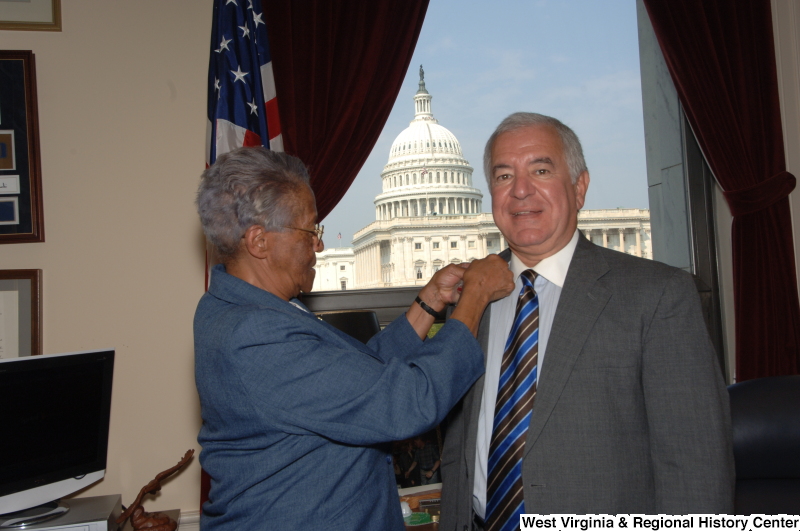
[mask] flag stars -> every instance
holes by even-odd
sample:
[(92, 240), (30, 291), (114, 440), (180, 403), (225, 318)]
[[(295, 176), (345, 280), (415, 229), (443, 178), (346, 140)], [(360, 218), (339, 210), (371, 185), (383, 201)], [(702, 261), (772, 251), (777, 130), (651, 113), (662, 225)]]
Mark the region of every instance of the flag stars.
[(248, 0), (249, 5), (247, 9), (248, 9), (252, 10), (253, 8), (253, 0)]
[(238, 6), (238, 4), (236, 0), (227, 0), (226, 3), (226, 5), (231, 4), (231, 3)]
[(258, 106), (256, 103), (254, 98), (252, 102), (247, 102), (247, 104), (250, 108), (251, 110), (250, 114), (255, 114), (256, 116), (258, 115), (257, 108), (258, 110)]
[(245, 84), (244, 77), (245, 76), (249, 74), (249, 72), (242, 72), (241, 67), (242, 66), (238, 66), (236, 71), (231, 71), (233, 70), (229, 71), (235, 76), (234, 83), (237, 81), (241, 81)]
[(265, 24), (262, 18), (263, 13), (256, 14), (254, 11), (253, 16), (253, 17), (256, 29), (257, 28), (259, 23), (261, 24)]
[(242, 30), (243, 33), (242, 38), (246, 38), (245, 37), (249, 38), (250, 31), (248, 27), (246, 25), (244, 26), (239, 26), (239, 29)]
[(220, 44), (220, 48), (216, 50), (215, 51), (220, 54), (223, 49), (226, 50), (230, 51), (229, 47), (228, 49), (228, 44), (233, 41), (231, 40), (226, 40), (223, 34), (222, 40)]

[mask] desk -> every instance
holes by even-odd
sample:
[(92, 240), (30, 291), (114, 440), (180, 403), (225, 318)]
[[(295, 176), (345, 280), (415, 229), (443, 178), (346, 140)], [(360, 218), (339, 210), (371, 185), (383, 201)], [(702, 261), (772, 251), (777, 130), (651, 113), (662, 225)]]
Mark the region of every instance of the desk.
[[(399, 490), (400, 500), (408, 503), (413, 512), (427, 512), (432, 516), (438, 516), (440, 512), (441, 484), (433, 484), (429, 485), (409, 488)], [(438, 522), (412, 526), (405, 525), (407, 531), (439, 531), (439, 526)]]
[(438, 521), (433, 523), (425, 524), (413, 526), (406, 525), (405, 527), (406, 531), (439, 531), (439, 525)]

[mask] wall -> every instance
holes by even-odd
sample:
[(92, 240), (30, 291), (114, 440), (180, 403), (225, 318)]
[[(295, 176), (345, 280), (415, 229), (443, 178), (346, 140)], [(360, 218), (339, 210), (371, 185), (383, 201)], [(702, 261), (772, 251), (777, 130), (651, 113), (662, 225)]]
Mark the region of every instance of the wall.
[[(192, 199), (204, 164), (206, 83), (212, 4), (195, 0), (154, 1), (64, 0), (62, 4), (63, 32), (0, 31), (0, 49), (32, 50), (36, 55), (46, 243), (0, 246), (0, 269), (43, 269), (43, 342), (45, 354), (111, 347), (117, 349), (107, 476), (103, 481), (83, 492), (81, 496), (122, 493), (124, 503), (130, 503), (141, 488), (160, 471), (174, 465), (188, 448), (198, 449), (199, 406), (193, 379), (192, 316), (204, 288), (203, 241)], [(199, 464), (196, 458), (184, 472), (166, 485), (158, 499), (147, 502), (146, 508), (197, 511), (199, 499)]]

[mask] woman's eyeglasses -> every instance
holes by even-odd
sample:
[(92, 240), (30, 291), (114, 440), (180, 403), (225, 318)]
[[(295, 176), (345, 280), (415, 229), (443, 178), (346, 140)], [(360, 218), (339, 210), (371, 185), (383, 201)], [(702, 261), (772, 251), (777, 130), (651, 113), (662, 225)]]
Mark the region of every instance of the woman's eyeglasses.
[(314, 229), (306, 229), (295, 227), (287, 226), (283, 226), (283, 228), (287, 228), (301, 231), (313, 234), (321, 241), (324, 233), (324, 226), (319, 224), (315, 224)]

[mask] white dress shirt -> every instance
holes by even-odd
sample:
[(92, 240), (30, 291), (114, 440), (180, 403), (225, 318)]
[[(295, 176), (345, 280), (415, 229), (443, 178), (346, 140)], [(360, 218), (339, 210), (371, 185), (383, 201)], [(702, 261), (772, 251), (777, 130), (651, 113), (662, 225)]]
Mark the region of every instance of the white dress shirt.
[[(485, 518), (488, 453), (491, 441), (494, 412), (501, 365), (506, 342), (515, 317), (516, 304), (523, 285), (519, 275), (528, 268), (513, 252), (509, 266), (515, 277), (515, 289), (510, 295), (491, 304), (489, 340), (483, 394), (478, 424), (475, 464), (475, 475), (473, 495), (473, 505), (475, 513), (482, 518)], [(539, 323), (537, 380), (542, 377), (541, 369), (556, 309), (567, 272), (580, 235), (577, 230), (567, 245), (555, 254), (542, 260), (532, 268), (538, 275), (533, 286), (539, 298)]]

